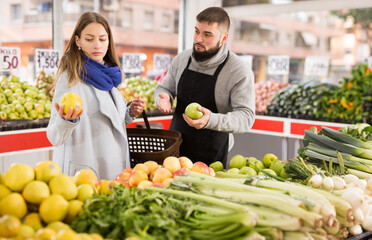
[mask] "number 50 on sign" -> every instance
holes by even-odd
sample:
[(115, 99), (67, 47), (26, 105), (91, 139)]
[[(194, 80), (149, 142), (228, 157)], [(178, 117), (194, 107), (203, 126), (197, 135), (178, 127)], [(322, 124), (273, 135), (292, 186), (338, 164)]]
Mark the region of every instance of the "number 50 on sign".
[(0, 71), (10, 71), (18, 69), (20, 65), (20, 52), (21, 52), (20, 48), (14, 47), (1, 47), (0, 50)]

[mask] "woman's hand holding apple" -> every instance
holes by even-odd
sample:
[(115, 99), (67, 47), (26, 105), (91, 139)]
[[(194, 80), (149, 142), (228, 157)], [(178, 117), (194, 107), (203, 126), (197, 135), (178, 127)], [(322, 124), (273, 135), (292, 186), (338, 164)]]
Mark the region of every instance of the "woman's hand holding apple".
[(75, 109), (72, 107), (69, 108), (67, 112), (68, 113), (64, 113), (65, 104), (58, 105), (60, 104), (56, 103), (55, 102), (55, 106), (57, 111), (61, 117), (67, 120), (73, 120), (77, 118), (78, 117), (80, 117), (83, 112), (83, 108), (79, 113), (79, 107), (76, 107)]

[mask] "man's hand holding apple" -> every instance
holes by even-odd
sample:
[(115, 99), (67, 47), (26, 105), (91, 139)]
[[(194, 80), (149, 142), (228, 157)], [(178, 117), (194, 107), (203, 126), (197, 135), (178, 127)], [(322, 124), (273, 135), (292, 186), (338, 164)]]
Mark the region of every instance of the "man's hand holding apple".
[(197, 109), (203, 113), (203, 116), (195, 120), (191, 119), (190, 117), (185, 114), (183, 114), (183, 117), (185, 121), (186, 121), (188, 125), (197, 129), (201, 129), (205, 127), (209, 120), (210, 116), (210, 110), (201, 106), (198, 106)]

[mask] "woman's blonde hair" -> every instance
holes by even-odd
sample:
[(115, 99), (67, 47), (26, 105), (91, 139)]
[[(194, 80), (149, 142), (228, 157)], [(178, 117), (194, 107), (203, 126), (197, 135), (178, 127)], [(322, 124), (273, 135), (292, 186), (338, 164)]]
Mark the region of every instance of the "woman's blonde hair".
[[(104, 57), (105, 64), (112, 65), (117, 65), (121, 69), (120, 63), (116, 53), (115, 46), (111, 29), (108, 23), (104, 17), (97, 13), (93, 12), (84, 12), (80, 17), (76, 25), (72, 35), (62, 57), (59, 62), (57, 73), (55, 79), (55, 84), (65, 70), (67, 73), (68, 81), (70, 87), (80, 81), (80, 73), (86, 73), (86, 71), (83, 60), (83, 51), (79, 50), (75, 40), (75, 36), (81, 38), (81, 34), (85, 27), (91, 23), (98, 23), (102, 25), (105, 29), (108, 34), (108, 38), (109, 42), (107, 53)], [(124, 74), (122, 72), (122, 79), (124, 78)]]

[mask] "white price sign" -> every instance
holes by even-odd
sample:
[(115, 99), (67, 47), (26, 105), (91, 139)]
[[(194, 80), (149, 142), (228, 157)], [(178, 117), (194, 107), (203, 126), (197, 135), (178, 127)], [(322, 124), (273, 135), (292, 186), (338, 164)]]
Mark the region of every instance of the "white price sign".
[(58, 50), (48, 49), (35, 49), (35, 67), (36, 73), (43, 71), (47, 74), (52, 74), (56, 73), (58, 68), (59, 58), (60, 55)]
[(7, 71), (16, 70), (20, 67), (21, 61), (21, 57), (20, 59), (21, 52), (20, 48), (14, 47), (1, 47), (0, 50), (0, 71)]
[(123, 69), (124, 73), (141, 73), (142, 71), (142, 55), (144, 54), (138, 53), (124, 53), (122, 58), (123, 64)]
[(329, 67), (330, 58), (326, 56), (307, 56), (305, 60), (304, 73), (305, 76), (327, 76)]
[(285, 55), (272, 55), (268, 57), (268, 66), (267, 73), (270, 75), (285, 75), (289, 74), (289, 56)]
[(171, 58), (169, 54), (159, 54), (155, 53), (153, 57), (153, 59), (154, 71), (159, 72), (163, 72), (169, 68), (171, 62)]
[(243, 60), (243, 63), (244, 61), (247, 65), (249, 69), (252, 69), (253, 57), (252, 55), (240, 55), (239, 58)]
[(371, 56), (367, 58), (367, 61), (368, 67), (372, 69), (372, 56)]

